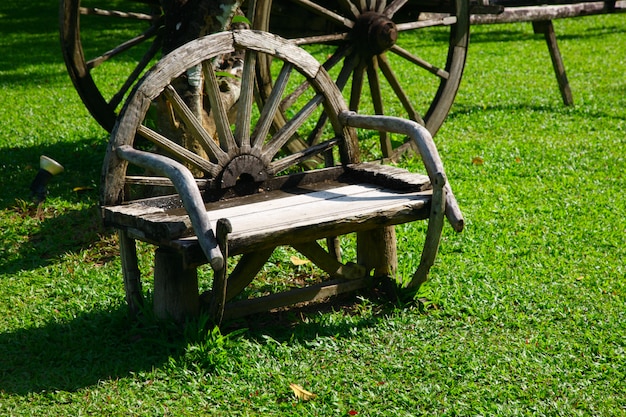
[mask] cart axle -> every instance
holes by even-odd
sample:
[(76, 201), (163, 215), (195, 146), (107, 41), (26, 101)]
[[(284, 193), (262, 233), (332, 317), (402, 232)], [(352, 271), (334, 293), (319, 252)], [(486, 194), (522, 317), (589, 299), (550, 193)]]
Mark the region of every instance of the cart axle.
[(370, 11), (361, 14), (358, 18), (352, 32), (352, 36), (355, 43), (361, 54), (368, 56), (378, 55), (392, 47), (396, 43), (398, 35), (397, 27), (393, 21), (380, 13)]

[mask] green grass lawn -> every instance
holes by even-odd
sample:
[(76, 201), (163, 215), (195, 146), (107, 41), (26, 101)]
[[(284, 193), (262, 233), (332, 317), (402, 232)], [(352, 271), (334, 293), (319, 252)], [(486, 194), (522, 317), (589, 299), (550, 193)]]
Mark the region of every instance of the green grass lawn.
[[(474, 27), (463, 82), (451, 113), (436, 139), (450, 181), (468, 222), (462, 235), (446, 226), (440, 252), (427, 284), (419, 291), (424, 303), (393, 304), (372, 294), (344, 299), (320, 310), (300, 310), (229, 324), (220, 331), (203, 332), (200, 322), (182, 332), (157, 323), (149, 317), (133, 323), (127, 317), (116, 238), (101, 226), (97, 207), (100, 167), (108, 136), (85, 110), (69, 80), (59, 51), (55, 2), (6, 2), (0, 4), (0, 170), (0, 415), (212, 415), (375, 416), (443, 415), (626, 416), (626, 140), (626, 16), (597, 16), (554, 22), (576, 105), (563, 107), (543, 37), (533, 34), (530, 23)], [(67, 170), (52, 180), (49, 197), (39, 210), (29, 203), (29, 188), (43, 153), (61, 162)], [(424, 224), (399, 227), (400, 272), (408, 276), (417, 265)], [(276, 261), (265, 274), (305, 274), (311, 271)], [(317, 395), (312, 401), (297, 400), (289, 387), (292, 382)], [(151, 251), (141, 246), (148, 292)]]

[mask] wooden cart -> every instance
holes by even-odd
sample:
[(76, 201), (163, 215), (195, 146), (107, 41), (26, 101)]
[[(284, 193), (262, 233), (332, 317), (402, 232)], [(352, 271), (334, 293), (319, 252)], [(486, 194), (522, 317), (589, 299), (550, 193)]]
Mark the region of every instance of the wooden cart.
[[(326, 55), (324, 66), (338, 68), (333, 74), (341, 90), (345, 91), (351, 110), (358, 110), (362, 95), (367, 95), (367, 103), (372, 102), (376, 113), (402, 116), (422, 123), (434, 136), (447, 116), (458, 90), (466, 59), (470, 25), (532, 21), (536, 32), (545, 35), (565, 105), (573, 102), (551, 20), (587, 15), (623, 12), (626, 8), (625, 0), (596, 1), (554, 0), (543, 2), (535, 0), (377, 0), (256, 0), (252, 27), (295, 39), (299, 45), (308, 45)], [(161, 54), (165, 19), (159, 0), (60, 0), (60, 23), (63, 54), (73, 83), (86, 106), (96, 120), (109, 132), (112, 128), (122, 102), (141, 75)], [(358, 41), (349, 35), (362, 12), (383, 16), (394, 22), (399, 36), (394, 45), (381, 47), (365, 59), (355, 58)], [(395, 71), (398, 62), (404, 60), (416, 65), (414, 73), (409, 77)], [(419, 84), (420, 95), (407, 94), (407, 86)], [(270, 77), (266, 66), (261, 68), (262, 78), (267, 81)], [(128, 37), (117, 35), (120, 28), (128, 28)], [(392, 156), (392, 145), (387, 145), (383, 152)], [(111, 63), (128, 62), (124, 69)], [(368, 21), (366, 27), (382, 25)], [(111, 36), (106, 35), (110, 29), (115, 29)], [(250, 6), (244, 2), (244, 13)]]
[[(255, 0), (253, 12), (248, 1), (243, 3), (243, 13), (248, 13), (252, 28), (267, 31), (291, 39), (311, 52), (324, 64), (348, 99), (351, 111), (364, 110), (364, 104), (374, 106), (366, 112), (399, 116), (420, 122), (434, 135), (445, 119), (458, 89), (466, 58), (469, 29), (469, 3), (465, 0), (353, 1), (315, 0)], [(108, 131), (112, 129), (123, 100), (141, 75), (161, 54), (166, 20), (157, 0), (120, 1), (116, 0), (61, 0), (61, 37), (64, 55), (70, 76), (86, 106), (97, 121)], [(272, 80), (268, 61), (259, 64), (260, 85), (270, 85)], [(107, 37), (108, 28), (129, 27), (129, 38)], [(382, 132), (385, 156), (392, 156), (400, 144), (391, 144)], [(407, 75), (396, 68), (408, 61), (416, 69)], [(409, 94), (408, 89), (420, 84), (420, 94)], [(118, 69), (123, 61), (130, 62), (126, 69)]]

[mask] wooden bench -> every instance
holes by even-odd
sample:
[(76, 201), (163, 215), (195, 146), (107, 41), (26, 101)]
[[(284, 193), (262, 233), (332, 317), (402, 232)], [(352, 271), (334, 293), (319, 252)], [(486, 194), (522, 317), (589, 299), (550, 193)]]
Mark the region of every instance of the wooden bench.
[[(415, 122), (387, 116), (364, 116), (348, 111), (339, 90), (319, 63), (303, 50), (282, 38), (263, 32), (242, 30), (215, 34), (193, 41), (166, 56), (145, 76), (126, 103), (114, 129), (104, 163), (102, 204), (105, 223), (120, 230), (120, 244), (127, 300), (133, 314), (141, 308), (143, 297), (135, 240), (142, 240), (156, 245), (154, 276), (154, 307), (156, 316), (180, 321), (197, 314), (205, 304), (217, 324), (225, 317), (234, 317), (326, 297), (372, 285), (380, 277), (396, 278), (397, 257), (394, 225), (419, 220), (429, 221), (419, 267), (410, 279), (397, 281), (399, 286), (416, 288), (424, 282), (436, 256), (445, 216), (459, 232), (463, 227), (463, 218), (449, 186), (435, 145), (427, 130)], [(316, 284), (251, 299), (236, 299), (253, 280), (277, 246), (291, 246), (324, 271), (330, 278)], [(398, 133), (410, 137), (425, 166), (425, 174), (414, 173), (378, 162), (362, 162), (355, 128)], [(214, 59), (238, 52), (243, 54), (240, 96), (232, 109), (227, 106), (214, 66)], [(261, 56), (275, 60), (277, 76), (268, 99), (262, 101), (256, 96), (255, 63)], [(356, 232), (356, 259), (344, 262), (336, 237)], [(197, 267), (208, 262), (214, 271), (210, 292), (199, 294)], [(145, 189), (176, 191), (169, 194), (145, 197)], [(300, 149), (285, 146), (296, 141), (301, 144)]]

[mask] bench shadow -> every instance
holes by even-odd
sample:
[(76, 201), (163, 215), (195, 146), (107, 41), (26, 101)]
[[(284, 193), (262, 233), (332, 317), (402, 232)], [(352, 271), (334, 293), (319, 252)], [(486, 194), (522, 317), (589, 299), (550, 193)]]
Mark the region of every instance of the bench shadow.
[[(136, 321), (128, 319), (126, 305), (111, 310), (83, 313), (68, 322), (51, 322), (39, 327), (24, 328), (10, 332), (0, 333), (0, 348), (3, 353), (0, 357), (0, 391), (6, 394), (23, 395), (45, 391), (61, 391), (74, 392), (97, 384), (102, 381), (117, 379), (167, 366), (173, 360), (182, 360), (190, 341), (181, 329), (170, 324), (158, 323), (151, 318)], [(269, 338), (282, 343), (299, 343), (321, 337), (349, 338), (355, 329), (373, 326), (394, 308), (391, 303), (368, 299), (368, 308), (375, 308), (377, 313), (363, 317), (359, 314), (360, 300), (354, 296), (344, 296), (321, 303), (261, 314), (223, 324), (221, 332), (225, 335), (234, 331), (237, 338), (246, 338), (256, 343), (265, 344)], [(338, 311), (358, 317), (349, 321), (341, 320), (330, 324), (311, 319), (321, 312)], [(204, 369), (210, 373), (215, 369)]]
[[(341, 294), (319, 302), (305, 303), (240, 318), (223, 324), (224, 331), (231, 331), (243, 328), (247, 329), (246, 337), (260, 343), (265, 343), (267, 336), (276, 341), (289, 344), (310, 341), (320, 337), (333, 337), (338, 338), (351, 336), (355, 330), (374, 326), (392, 312), (398, 309), (399, 303), (397, 295), (386, 291), (382, 286), (362, 289), (357, 292)], [(340, 311), (342, 315), (351, 316), (351, 320), (339, 320), (331, 324), (320, 322), (319, 317), (324, 314), (331, 314)], [(362, 311), (369, 311), (365, 315)]]
[[(475, 24), (470, 26), (470, 51), (473, 45), (494, 43), (503, 44), (510, 42), (514, 42), (534, 40), (538, 41), (545, 42), (543, 35), (533, 33), (532, 22), (519, 22), (515, 23), (503, 23), (487, 25), (481, 25)], [(620, 33), (626, 33), (626, 28), (617, 24), (613, 25), (591, 27), (581, 32), (573, 33), (566, 32), (559, 23), (560, 18), (552, 21), (554, 22), (557, 41), (574, 40), (587, 40), (604, 36), (607, 34)]]
[[(618, 111), (611, 113), (595, 110), (591, 111), (587, 109), (579, 107), (568, 107), (560, 105), (555, 106), (548, 104), (537, 104), (529, 102), (518, 102), (520, 103), (502, 104), (473, 104), (455, 103), (450, 113), (447, 117), (447, 120), (452, 120), (459, 117), (475, 114), (482, 114), (521, 111), (541, 113), (565, 113), (583, 116), (591, 120), (602, 118), (620, 121), (626, 120), (626, 115), (623, 115)], [(626, 83), (619, 88), (626, 92)]]
[(154, 329), (143, 329), (137, 326), (129, 326), (126, 306), (110, 311), (98, 311), (80, 314), (69, 322), (51, 322), (40, 327), (26, 328), (0, 334), (0, 348), (3, 353), (0, 357), (0, 392), (22, 395), (44, 391), (73, 391), (96, 384), (102, 380), (125, 377), (134, 372), (147, 371), (166, 362), (168, 357), (183, 349), (183, 343), (162, 338), (154, 334)]

